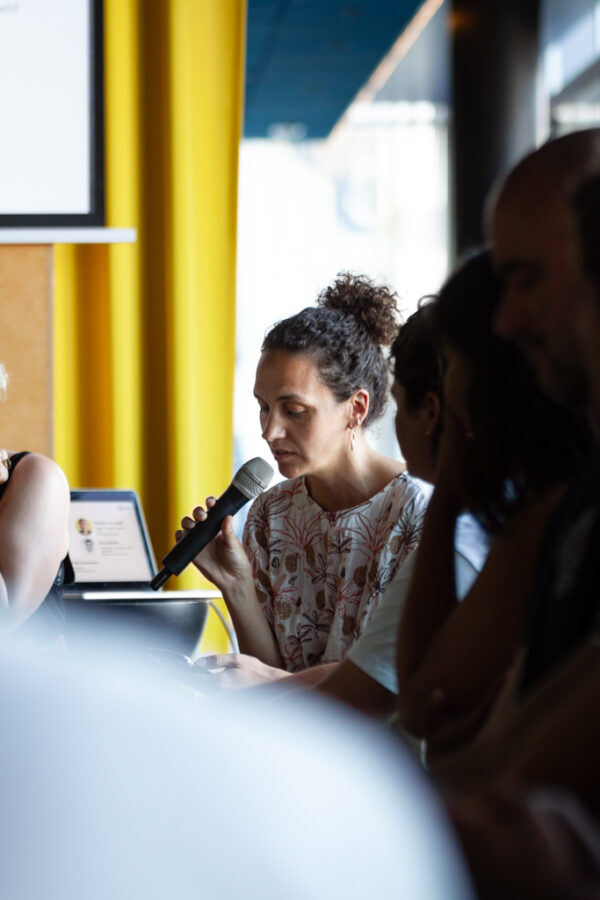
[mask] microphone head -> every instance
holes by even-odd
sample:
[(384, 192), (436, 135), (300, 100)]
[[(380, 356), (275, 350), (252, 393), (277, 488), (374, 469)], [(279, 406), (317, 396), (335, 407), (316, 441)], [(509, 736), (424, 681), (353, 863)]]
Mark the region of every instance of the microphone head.
[(259, 457), (255, 457), (245, 463), (237, 472), (232, 480), (232, 484), (251, 501), (262, 493), (268, 486), (273, 476), (274, 471), (272, 466), (263, 459)]

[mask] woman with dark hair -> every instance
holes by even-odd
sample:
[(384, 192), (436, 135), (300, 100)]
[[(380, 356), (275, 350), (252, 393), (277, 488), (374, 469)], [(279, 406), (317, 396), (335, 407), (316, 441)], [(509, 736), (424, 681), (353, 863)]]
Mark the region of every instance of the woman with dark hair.
[[(407, 477), (402, 464), (375, 451), (366, 440), (365, 430), (384, 413), (389, 387), (389, 372), (382, 346), (389, 345), (397, 332), (395, 296), (386, 288), (373, 285), (368, 279), (345, 274), (321, 294), (317, 305), (277, 324), (267, 333), (258, 365), (254, 392), (259, 405), (262, 434), (286, 480), (257, 497), (248, 514), (242, 547), (233, 532), (230, 518), (224, 521), (220, 535), (194, 560), (199, 569), (221, 590), (232, 617), (242, 651), (273, 667), (294, 671), (341, 659), (362, 631), (401, 562), (417, 545), (425, 503), (418, 486)], [(181, 522), (184, 529), (192, 527), (195, 521), (188, 517)], [(203, 520), (204, 509), (196, 508), (193, 519)]]
[[(589, 452), (592, 437), (585, 421), (543, 396), (516, 347), (494, 335), (493, 324), (501, 289), (486, 251), (472, 257), (448, 279), (430, 310), (441, 339), (446, 366), (444, 378), (445, 417), (434, 490), (399, 631), (397, 653), (400, 718), (407, 729), (438, 744), (454, 733), (453, 723), (462, 721), (466, 728), (463, 739), (473, 731), (502, 682), (520, 644), (524, 625), (524, 612), (546, 523), (570, 480)], [(465, 508), (474, 514), (491, 536), (490, 551), (482, 571), (461, 604), (457, 604), (454, 576), (454, 535), (457, 516)]]

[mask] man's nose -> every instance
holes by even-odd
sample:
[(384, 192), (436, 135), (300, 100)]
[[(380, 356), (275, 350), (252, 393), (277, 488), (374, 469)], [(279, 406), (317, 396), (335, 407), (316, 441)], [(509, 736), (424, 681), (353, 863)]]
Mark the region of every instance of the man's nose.
[(513, 290), (509, 288), (504, 291), (494, 318), (494, 329), (499, 336), (506, 338), (514, 337), (524, 330), (529, 316), (527, 305), (523, 297)]

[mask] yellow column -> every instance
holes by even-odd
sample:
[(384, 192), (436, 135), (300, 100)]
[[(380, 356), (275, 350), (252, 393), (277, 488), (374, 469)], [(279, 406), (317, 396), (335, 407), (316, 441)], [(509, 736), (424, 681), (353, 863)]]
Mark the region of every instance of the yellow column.
[(168, 359), (173, 428), (170, 437), (170, 467), (174, 481), (170, 504), (175, 522), (194, 500), (203, 501), (207, 493), (219, 493), (229, 484), (232, 472), (232, 400), (233, 396), (238, 149), (241, 126), (245, 8), (240, 0), (170, 0), (170, 73), (172, 221), (172, 302), (169, 310)]
[[(107, 225), (138, 228), (138, 244), (108, 247), (60, 247), (56, 249), (56, 327), (55, 350), (56, 404), (56, 456), (74, 486), (130, 486), (140, 491), (157, 557), (169, 550), (180, 517), (209, 493), (220, 493), (231, 480), (232, 422), (235, 343), (235, 274), (238, 150), (241, 128), (244, 60), (245, 0), (105, 0)], [(182, 588), (200, 585), (200, 575), (189, 571), (178, 580)]]
[(138, 63), (139, 51), (139, 14), (137, 0), (105, 0), (105, 55), (107, 210), (107, 221), (116, 226), (135, 227), (138, 232), (138, 243), (110, 246), (108, 260), (108, 292), (111, 312), (109, 321), (112, 379), (111, 425), (113, 477), (114, 486), (129, 487), (143, 491), (143, 409), (144, 401), (142, 364), (143, 344), (143, 296), (140, 288), (141, 256), (144, 245), (144, 235), (140, 214), (140, 75)]

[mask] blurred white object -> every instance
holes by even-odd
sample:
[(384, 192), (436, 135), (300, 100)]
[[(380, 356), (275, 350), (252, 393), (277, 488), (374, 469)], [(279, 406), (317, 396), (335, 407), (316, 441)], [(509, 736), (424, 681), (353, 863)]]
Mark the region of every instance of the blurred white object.
[(195, 700), (193, 694), (153, 674), (129, 671), (112, 661), (110, 667), (70, 660), (26, 659), (4, 648), (0, 662), (2, 740), (0, 744), (0, 769), (3, 821), (0, 845), (0, 894), (8, 900), (28, 900), (39, 896), (51, 900), (130, 900), (134, 898), (199, 897), (320, 900), (386, 897), (426, 900), (469, 900), (472, 895), (457, 847), (432, 791), (411, 759), (395, 743), (361, 720), (313, 698), (244, 711), (242, 700), (232, 694), (217, 705)]

